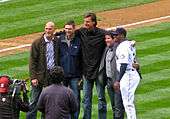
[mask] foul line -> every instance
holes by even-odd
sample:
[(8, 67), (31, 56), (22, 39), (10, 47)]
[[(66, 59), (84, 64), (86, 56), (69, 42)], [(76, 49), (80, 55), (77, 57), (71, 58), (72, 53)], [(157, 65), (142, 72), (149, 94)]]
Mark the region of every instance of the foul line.
[[(105, 30), (113, 30), (117, 28), (118, 27), (128, 27), (137, 25), (147, 23), (161, 20), (165, 19), (170, 18), (170, 16), (162, 16), (164, 17), (155, 18), (147, 20), (142, 21), (129, 24), (117, 26), (115, 27), (108, 28)], [(8, 51), (22, 48), (29, 47), (32, 45), (30, 44), (24, 44), (26, 45), (15, 46), (17, 47), (12, 47), (4, 49), (2, 49), (1, 48), (0, 53), (2, 52), (4, 52)]]
[(133, 26), (146, 23), (157, 21), (165, 19), (170, 18), (170, 16), (162, 16), (164, 17), (155, 18), (147, 20), (142, 21), (129, 24), (117, 26), (115, 27), (107, 28), (107, 30), (112, 30), (117, 28), (118, 27), (126, 27)]
[(14, 50), (22, 48), (29, 47), (32, 45), (30, 44), (24, 44), (26, 45), (15, 46), (17, 47), (12, 47), (0, 50), (0, 54), (2, 52), (11, 51), (9, 50)]

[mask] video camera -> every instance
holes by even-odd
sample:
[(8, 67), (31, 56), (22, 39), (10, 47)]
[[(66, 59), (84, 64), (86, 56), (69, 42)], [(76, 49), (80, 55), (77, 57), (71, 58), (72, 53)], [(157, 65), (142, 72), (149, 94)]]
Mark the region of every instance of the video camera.
[(12, 93), (12, 97), (13, 97), (17, 94), (21, 94), (20, 93), (22, 90), (23, 94), (27, 94), (28, 90), (27, 88), (26, 81), (24, 80), (14, 79), (12, 82), (11, 87), (10, 88)]

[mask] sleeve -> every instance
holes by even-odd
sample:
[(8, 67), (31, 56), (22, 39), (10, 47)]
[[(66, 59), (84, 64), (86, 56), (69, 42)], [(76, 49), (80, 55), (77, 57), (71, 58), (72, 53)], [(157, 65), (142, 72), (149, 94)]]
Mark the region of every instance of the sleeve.
[(36, 77), (36, 75), (37, 71), (36, 73), (37, 69), (36, 70), (38, 62), (39, 56), (39, 50), (36, 44), (36, 42), (33, 42), (31, 48), (30, 55), (29, 68), (30, 75), (31, 79), (35, 79)]
[(80, 44), (80, 50), (79, 59), (78, 59), (79, 61), (80, 71), (82, 77), (83, 69), (83, 58), (82, 51), (81, 42)]
[(24, 100), (21, 99), (21, 97), (17, 97), (16, 99), (19, 107), (20, 109), (20, 111), (27, 112), (29, 111), (29, 105), (28, 101)]
[(118, 80), (119, 82), (122, 78), (126, 70), (128, 64), (122, 63), (120, 67), (120, 71)]
[(78, 109), (78, 103), (72, 91), (70, 89), (69, 91), (69, 95), (70, 105), (70, 109), (71, 113), (75, 113)]
[(37, 107), (39, 111), (44, 113), (45, 111), (45, 93), (44, 89), (43, 89), (40, 95), (37, 105)]
[(120, 48), (119, 46), (119, 51), (118, 55), (119, 63), (124, 63), (128, 64), (129, 60), (128, 62), (129, 56), (129, 49), (126, 47), (121, 46)]

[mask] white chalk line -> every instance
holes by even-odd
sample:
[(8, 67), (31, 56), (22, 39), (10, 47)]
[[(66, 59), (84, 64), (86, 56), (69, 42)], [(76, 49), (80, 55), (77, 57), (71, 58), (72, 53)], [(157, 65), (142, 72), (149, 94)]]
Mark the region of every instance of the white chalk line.
[(169, 14), (168, 16), (158, 17), (160, 18), (155, 18), (147, 20), (142, 21), (129, 24), (117, 26), (115, 27), (107, 28), (107, 30), (112, 30), (117, 28), (118, 27), (126, 27), (133, 26), (146, 23), (153, 22), (161, 20), (170, 18)]
[[(142, 21), (129, 24), (117, 26), (115, 27), (108, 28), (105, 30), (113, 30), (119, 27), (128, 27), (137, 25), (146, 23), (153, 22), (161, 20), (170, 18), (170, 15), (166, 16), (160, 17), (159, 18), (155, 18), (147, 20)], [(24, 44), (26, 45), (15, 46), (17, 47), (12, 47), (4, 49), (2, 49), (1, 48), (0, 53), (12, 50), (14, 50), (22, 48), (29, 47), (32, 45), (30, 44)]]

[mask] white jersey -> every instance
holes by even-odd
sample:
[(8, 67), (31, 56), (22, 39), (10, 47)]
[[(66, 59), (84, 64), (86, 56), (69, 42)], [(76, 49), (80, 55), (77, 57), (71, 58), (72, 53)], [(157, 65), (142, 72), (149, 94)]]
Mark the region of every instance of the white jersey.
[(134, 63), (136, 55), (136, 50), (133, 43), (130, 41), (125, 41), (121, 43), (120, 43), (116, 50), (116, 54), (117, 60), (116, 59), (117, 67), (117, 68), (120, 73), (120, 67), (122, 63), (124, 63), (128, 64), (127, 67), (126, 71), (120, 81), (120, 89), (123, 102), (124, 107), (127, 115), (127, 119), (136, 119), (136, 111), (135, 107), (134, 102), (135, 91), (139, 83), (140, 79), (138, 72), (133, 68), (132, 64)]
[(132, 65), (134, 62), (136, 54), (136, 50), (135, 48), (130, 41), (123, 41), (123, 42), (119, 44), (116, 50), (116, 57), (117, 69), (120, 73), (120, 67), (122, 63), (124, 63), (128, 64), (127, 66), (127, 70), (129, 70), (134, 69)]

